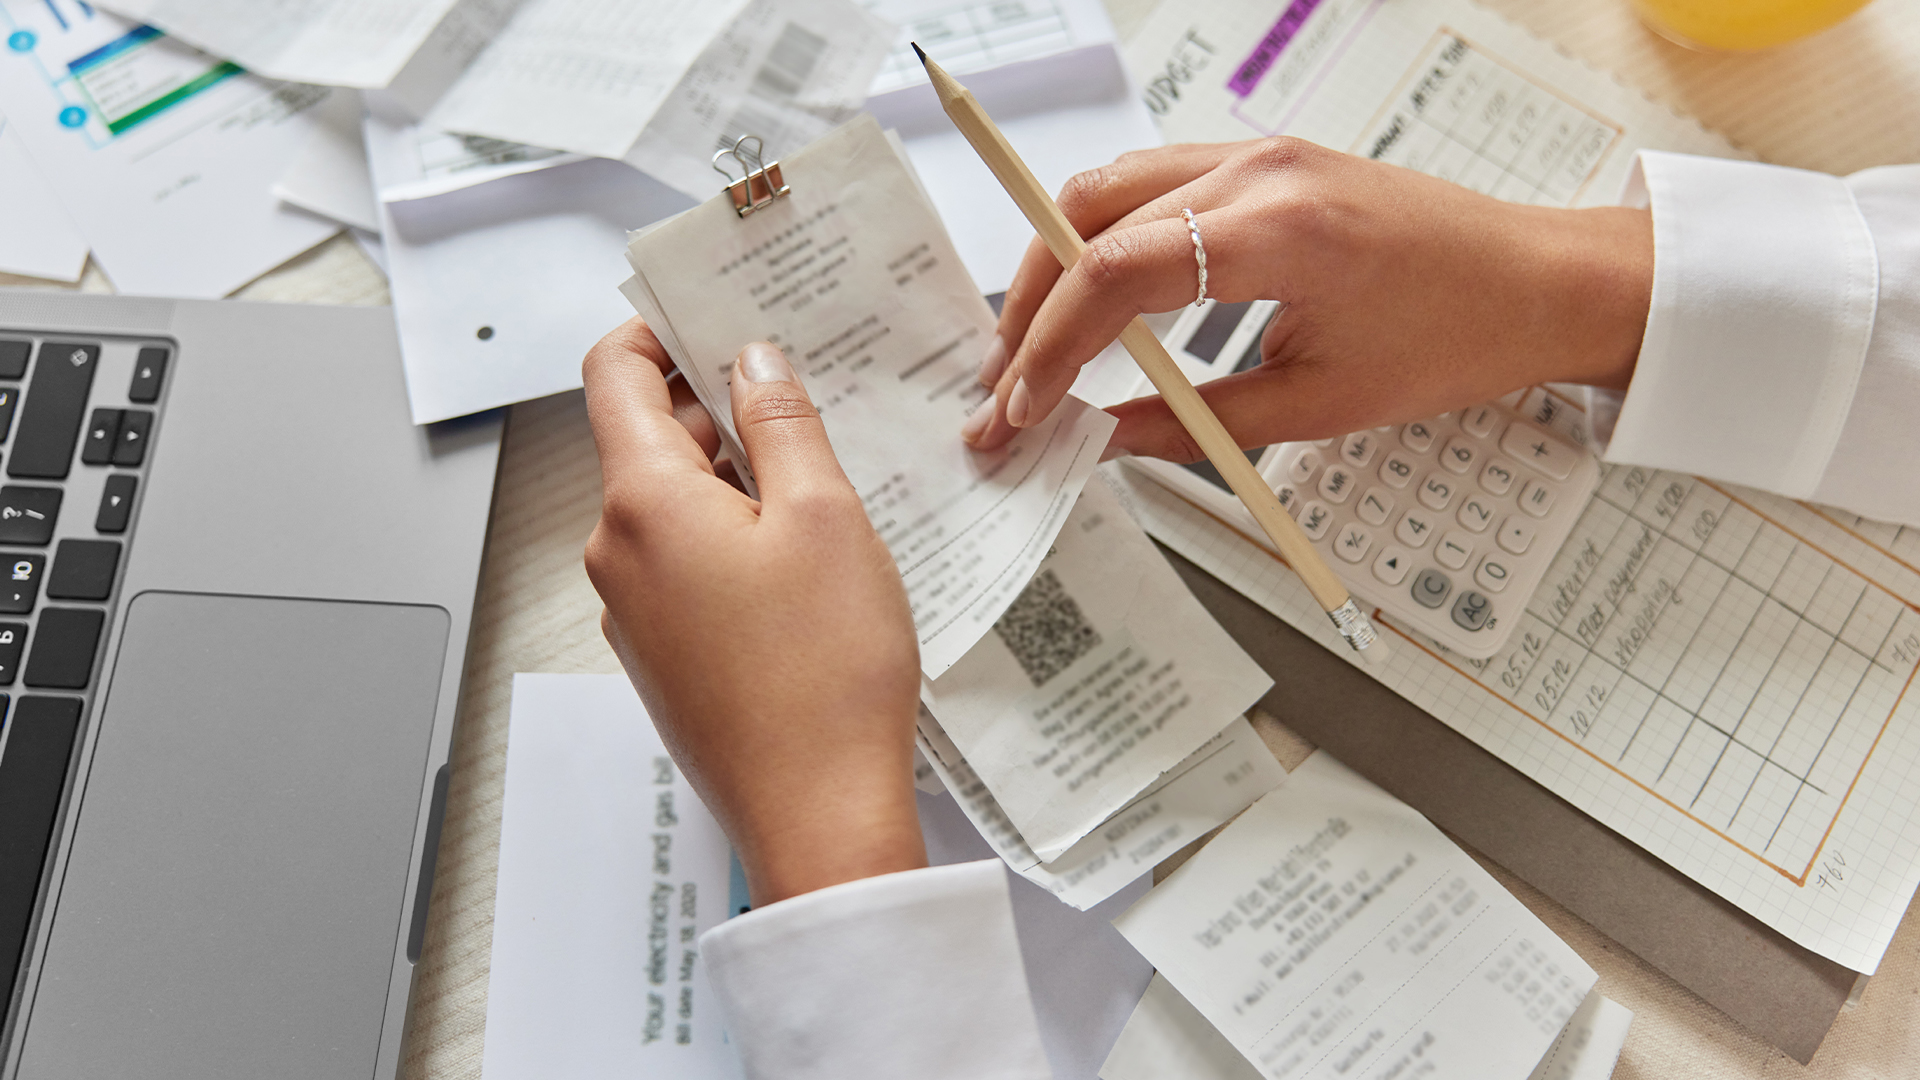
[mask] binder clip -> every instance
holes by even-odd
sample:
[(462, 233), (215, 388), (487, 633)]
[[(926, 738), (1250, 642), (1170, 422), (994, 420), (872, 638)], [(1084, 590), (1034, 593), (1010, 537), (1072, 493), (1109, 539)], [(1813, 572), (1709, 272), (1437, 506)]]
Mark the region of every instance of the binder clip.
[[(724, 189), (730, 196), (738, 217), (745, 218), (790, 194), (790, 188), (782, 181), (781, 168), (779, 161), (763, 164), (763, 140), (757, 135), (745, 135), (715, 153), (711, 160), (713, 168), (729, 181)], [(731, 170), (722, 164), (722, 158), (730, 157), (741, 167), (742, 179), (734, 179)]]

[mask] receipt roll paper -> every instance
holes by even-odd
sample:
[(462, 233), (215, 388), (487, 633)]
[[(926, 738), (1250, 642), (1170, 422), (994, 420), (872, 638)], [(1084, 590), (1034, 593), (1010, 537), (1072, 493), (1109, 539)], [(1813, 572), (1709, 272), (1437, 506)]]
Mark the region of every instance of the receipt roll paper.
[(753, 483), (734, 429), (727, 386), (735, 356), (746, 343), (764, 338), (782, 348), (809, 390), (837, 456), (903, 575), (918, 634), (923, 673), (931, 679), (946, 671), (998, 620), (1036, 571), (1104, 449), (1115, 420), (1073, 397), (997, 452), (978, 453), (964, 446), (957, 433), (967, 413), (987, 395), (976, 375), (997, 323), (900, 153), (871, 116), (863, 116), (779, 161), (785, 192), (743, 217), (727, 193), (631, 238), (627, 257), (636, 274), (622, 287), (713, 417), (748, 484)]

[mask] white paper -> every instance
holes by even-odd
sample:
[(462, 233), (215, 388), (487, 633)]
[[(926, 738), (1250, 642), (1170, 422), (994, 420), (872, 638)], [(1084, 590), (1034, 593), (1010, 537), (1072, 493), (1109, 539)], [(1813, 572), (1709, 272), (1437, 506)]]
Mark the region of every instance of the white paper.
[(1258, 801), (1114, 924), (1196, 1009), (1270, 1080), (1418, 1074), (1464, 1080), (1523, 1080), (1594, 985), (1595, 975), (1581, 958), (1425, 818), (1326, 755), (1317, 751), (1278, 788)]
[(308, 140), (316, 123), (307, 112), (329, 93), (322, 88), (269, 83), (229, 64), (74, 0), (0, 0), (0, 93), (9, 123), (107, 275), (121, 292), (193, 297), (222, 296), (337, 231), (336, 224), (282, 204), (270, 189)]
[(630, 684), (622, 675), (515, 675), (513, 683), (482, 1071), (485, 1080), (549, 1080), (554, 1077), (654, 1077), (681, 1080), (728, 1080), (739, 1075), (696, 946), (698, 936), (730, 915), (730, 850), (723, 833), (673, 764)]
[[(1101, 1080), (1258, 1080), (1263, 1075), (1161, 976), (1156, 974), (1098, 1073)], [(1607, 1080), (1612, 1072), (1634, 1014), (1594, 989), (1575, 1012), (1527, 1080)]]
[(1037, 573), (992, 629), (942, 676), (923, 684), (921, 699), (1039, 858), (1054, 861), (1246, 710), (1272, 686), (1272, 680), (1209, 616), (1102, 479), (1089, 481)]
[(1087, 909), (1117, 894), (1173, 853), (1229, 819), (1284, 780), (1286, 774), (1244, 717), (1237, 719), (1153, 783), (1058, 858), (1042, 864), (995, 801), (992, 794), (932, 718), (922, 710), (919, 735), (922, 760), (993, 850), (1017, 873), (1076, 908)]
[[(628, 227), (685, 210), (687, 198), (620, 162), (588, 160), (514, 176), (429, 199), (382, 204), (382, 230), (411, 411), (415, 423), (428, 423), (580, 387), (581, 358), (598, 339), (631, 316), (631, 309), (607, 284), (625, 269), (621, 257)], [(384, 184), (383, 164), (399, 155), (382, 152), (408, 138), (407, 131), (370, 118), (368, 136), (376, 185)]]
[[(966, 76), (966, 84), (1046, 190), (1056, 192), (1075, 174), (1108, 164), (1123, 153), (1160, 146), (1161, 137), (1112, 44), (1098, 43), (1032, 61), (1010, 64)], [(1033, 235), (1033, 228), (945, 114), (931, 88), (923, 81), (876, 97), (867, 104), (884, 126), (897, 129), (934, 205), (954, 233), (958, 252), (984, 293), (1005, 291)]]
[(61, 281), (77, 281), (83, 273), (88, 252), (88, 243), (69, 220), (63, 207), (40, 175), (19, 138), (0, 117), (0, 213), (5, 215), (7, 224), (0, 232), (0, 272)]
[(745, 5), (745, 0), (526, 0), (423, 119), (429, 127), (617, 159), (631, 150), (646, 125), (705, 47)]
[[(701, 963), (683, 932), (703, 930), (744, 903), (744, 882), (728, 874), (727, 846), (710, 814), (685, 786), (624, 675), (519, 675), (514, 680), (482, 1076), (487, 1080), (736, 1080), (740, 1070), (730, 1045), (723, 1041)], [(1058, 1078), (1091, 1076), (1138, 1000), (1151, 970), (1107, 921), (1146, 891), (1146, 880), (1120, 890), (1107, 905), (1082, 914), (1032, 885), (1010, 881), (1012, 908), (1044, 1048)], [(992, 853), (950, 799), (922, 795), (918, 808), (930, 860), (935, 866), (992, 857)], [(654, 985), (654, 895), (657, 882), (675, 888), (667, 914), (663, 986)], [(692, 990), (688, 1043), (679, 1042), (680, 991)], [(655, 872), (661, 835), (669, 835), (666, 874)], [(672, 823), (663, 826), (661, 795), (671, 792)], [(657, 994), (660, 1038), (647, 1040)], [(693, 918), (679, 905), (693, 884)]]
[[(894, 28), (850, 0), (752, 0), (699, 55), (624, 159), (695, 198), (707, 199), (725, 182), (713, 167), (713, 153), (744, 135), (759, 136), (765, 163), (800, 149), (857, 114), (873, 75), (883, 60)], [(726, 159), (736, 180), (746, 170)]]
[(1050, 57), (1079, 48), (1117, 40), (1106, 6), (1099, 0), (1022, 0), (1016, 3), (980, 0), (862, 0), (871, 11), (900, 28), (884, 66), (874, 78), (869, 93), (878, 96), (904, 87), (927, 84), (927, 75), (910, 47), (915, 40), (952, 75), (965, 76), (1013, 63)]
[(986, 393), (976, 382), (979, 363), (996, 319), (965, 273), (942, 226), (876, 122), (864, 116), (785, 160), (784, 178), (792, 193), (743, 220), (722, 195), (634, 239), (629, 248), (636, 298), (694, 390), (733, 441), (727, 380), (739, 348), (760, 338), (782, 345), (805, 380), (841, 463), (901, 569), (918, 631), (923, 674), (937, 678), (990, 629), (1032, 575), (1089, 476), (1114, 424), (1112, 417), (1070, 398), (1045, 421), (990, 454), (970, 451), (956, 434), (967, 413)]
[(358, 92), (339, 90), (310, 111), (316, 122), (313, 132), (271, 190), (280, 199), (302, 209), (369, 233), (379, 231), (379, 215), (373, 190), (363, 134), (363, 107)]
[(129, 18), (151, 23), (205, 50), (230, 59), (264, 77), (308, 83), (367, 88), (388, 86), (456, 6), (456, 0), (104, 0), (103, 6)]

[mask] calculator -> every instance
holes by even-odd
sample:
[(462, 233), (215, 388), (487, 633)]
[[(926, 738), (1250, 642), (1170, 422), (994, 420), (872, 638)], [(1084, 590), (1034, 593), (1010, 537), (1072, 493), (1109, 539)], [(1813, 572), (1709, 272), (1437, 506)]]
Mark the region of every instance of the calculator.
[[(1478, 660), (1499, 651), (1591, 497), (1599, 478), (1598, 462), (1589, 451), (1546, 429), (1502, 401), (1333, 439), (1277, 444), (1248, 454), (1302, 531), (1359, 600), (1384, 612), (1400, 628), (1425, 634), (1456, 653)], [(1266, 545), (1258, 525), (1209, 465), (1181, 466), (1153, 459), (1129, 458), (1125, 461)]]

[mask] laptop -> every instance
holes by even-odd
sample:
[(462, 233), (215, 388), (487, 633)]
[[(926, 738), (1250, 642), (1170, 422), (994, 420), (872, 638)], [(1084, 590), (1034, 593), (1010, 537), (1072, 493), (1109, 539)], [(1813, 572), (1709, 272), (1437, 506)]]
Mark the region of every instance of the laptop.
[(406, 1007), (423, 933), (447, 782), (447, 760), (503, 429), (499, 414), (424, 429), (410, 423), (391, 310), (132, 298), (0, 290), (0, 831), (0, 1080), (130, 1077), (388, 1078), (397, 1075)]

